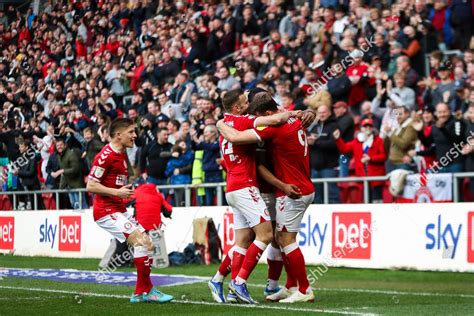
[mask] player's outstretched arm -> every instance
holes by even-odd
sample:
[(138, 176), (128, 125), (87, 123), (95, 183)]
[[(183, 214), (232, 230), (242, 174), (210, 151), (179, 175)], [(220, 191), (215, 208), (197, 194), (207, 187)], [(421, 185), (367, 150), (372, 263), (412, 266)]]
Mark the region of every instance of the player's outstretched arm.
[(254, 131), (255, 130), (250, 129), (243, 131), (239, 131), (233, 128), (228, 126), (221, 119), (216, 125), (219, 131), (224, 138), (228, 141), (234, 144), (246, 144), (255, 143), (260, 140), (258, 136)]
[(123, 199), (129, 199), (133, 195), (133, 191), (131, 188), (132, 184), (125, 186), (124, 186), (119, 189), (109, 188), (94, 180), (90, 179), (87, 183), (87, 191), (93, 193), (101, 195), (110, 196), (117, 196), (122, 198)]
[(260, 176), (268, 183), (282, 191), (288, 196), (293, 199), (296, 199), (301, 197), (301, 193), (299, 188), (296, 185), (292, 184), (287, 184), (283, 182), (274, 176), (263, 164), (259, 164), (257, 168), (257, 170)]
[(285, 112), (280, 112), (267, 116), (261, 116), (256, 118), (254, 123), (254, 127), (265, 126), (272, 126), (284, 124), (286, 122), (287, 122), (290, 117), (296, 116), (302, 111), (283, 111)]

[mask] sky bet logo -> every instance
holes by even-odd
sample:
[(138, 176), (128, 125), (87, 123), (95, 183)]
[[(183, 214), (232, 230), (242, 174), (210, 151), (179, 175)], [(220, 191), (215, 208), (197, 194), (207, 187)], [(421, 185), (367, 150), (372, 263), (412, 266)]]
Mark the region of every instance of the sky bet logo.
[(425, 230), (426, 236), (429, 241), (426, 245), (426, 249), (431, 250), (435, 249), (438, 250), (443, 250), (443, 258), (447, 258), (454, 259), (456, 254), (459, 238), (461, 236), (462, 224), (456, 225), (458, 226), (447, 223), (447, 224), (442, 222), (442, 215), (440, 214), (437, 219), (437, 223), (431, 223), (427, 225)]
[(307, 216), (307, 223), (303, 221), (300, 225), (299, 238), (300, 238), (299, 242), (299, 246), (303, 246), (316, 247), (319, 255), (321, 254), (323, 247), (327, 230), (328, 223), (322, 224), (316, 222), (313, 226), (311, 215)]
[(362, 259), (371, 259), (371, 243), (372, 227), (371, 212), (335, 212), (332, 216), (332, 252), (333, 258)]
[[(50, 244), (51, 249), (54, 249), (56, 243), (58, 246), (58, 251), (81, 251), (81, 216), (60, 216), (59, 219), (59, 229), (58, 224), (54, 224), (46, 218), (44, 224), (40, 225), (40, 230), (39, 228), (40, 236), (40, 242)], [(56, 242), (58, 236), (58, 242)]]

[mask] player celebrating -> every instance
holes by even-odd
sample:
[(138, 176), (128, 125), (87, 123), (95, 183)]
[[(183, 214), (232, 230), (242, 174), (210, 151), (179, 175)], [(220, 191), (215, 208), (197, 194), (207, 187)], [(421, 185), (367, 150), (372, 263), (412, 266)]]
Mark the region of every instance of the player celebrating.
[[(314, 197), (314, 188), (310, 178), (308, 148), (305, 132), (300, 121), (294, 118), (289, 118), (285, 124), (279, 126), (250, 129), (246, 131), (239, 131), (219, 121), (217, 125), (223, 136), (233, 144), (247, 144), (265, 140), (271, 140), (272, 159), (276, 177), (284, 183), (294, 184), (300, 189), (301, 197), (294, 200), (286, 195), (281, 189), (276, 192), (277, 200), (277, 213), (276, 217), (277, 227), (277, 242), (283, 250), (283, 261), (286, 271), (291, 273), (297, 281), (298, 289), (290, 290), (285, 287), (275, 295), (275, 299), (283, 303), (314, 301), (314, 295), (309, 284), (306, 273), (304, 258), (296, 241), (296, 237), (299, 230), (301, 221), (305, 211), (310, 204)], [(254, 102), (256, 107), (255, 111), (260, 115), (272, 115), (278, 110), (277, 105), (269, 93), (262, 92), (255, 96)]]
[(131, 185), (127, 185), (128, 175), (125, 150), (132, 147), (137, 136), (135, 132), (135, 124), (131, 119), (120, 118), (114, 120), (109, 127), (110, 143), (104, 147), (94, 160), (89, 176), (87, 187), (88, 192), (95, 193), (93, 208), (94, 219), (99, 226), (104, 229), (121, 242), (126, 241), (134, 247), (134, 261), (137, 271), (137, 280), (135, 292), (130, 299), (130, 303), (147, 302), (165, 303), (171, 301), (173, 297), (163, 293), (153, 287), (150, 277), (154, 246), (143, 228), (136, 221), (131, 213), (127, 212), (124, 200), (131, 198), (133, 193)]
[[(260, 257), (272, 239), (272, 227), (268, 211), (261, 197), (257, 184), (255, 154), (255, 145), (244, 145), (236, 146), (221, 137), (220, 141), (222, 154), (228, 171), (226, 199), (234, 212), (234, 224), (236, 243), (232, 254), (231, 267), (232, 280), (230, 284), (231, 293), (228, 297), (228, 301), (232, 302), (238, 299), (245, 303), (254, 304), (255, 302), (247, 291), (246, 281), (258, 262)], [(258, 118), (244, 114), (248, 111), (249, 103), (246, 95), (240, 90), (233, 90), (226, 93), (223, 99), (223, 105), (226, 112), (224, 118), (225, 123), (239, 130), (243, 130), (264, 125), (277, 125), (285, 122), (298, 112), (285, 112)], [(223, 273), (218, 272), (208, 284), (215, 301), (220, 302), (226, 302), (223, 293)]]

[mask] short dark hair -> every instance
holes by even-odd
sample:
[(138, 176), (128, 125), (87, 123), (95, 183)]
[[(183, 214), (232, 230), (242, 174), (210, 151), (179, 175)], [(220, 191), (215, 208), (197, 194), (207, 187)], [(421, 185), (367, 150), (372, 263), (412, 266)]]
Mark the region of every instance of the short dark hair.
[(222, 100), (223, 107), (226, 112), (231, 113), (232, 111), (233, 106), (238, 102), (240, 97), (243, 93), (244, 92), (240, 89), (233, 89), (235, 90), (228, 91), (224, 96)]
[(270, 93), (266, 92), (259, 92), (254, 96), (252, 101), (250, 105), (250, 113), (255, 114), (262, 114), (268, 111), (275, 112), (279, 111), (278, 110), (278, 104), (275, 102)]
[(160, 128), (157, 130), (157, 134), (159, 134), (164, 131), (168, 132), (168, 129), (166, 128)]
[(127, 118), (118, 118), (113, 120), (109, 127), (109, 134), (111, 138), (113, 138), (117, 132), (118, 132), (127, 128), (132, 125), (134, 125), (134, 123), (131, 119)]

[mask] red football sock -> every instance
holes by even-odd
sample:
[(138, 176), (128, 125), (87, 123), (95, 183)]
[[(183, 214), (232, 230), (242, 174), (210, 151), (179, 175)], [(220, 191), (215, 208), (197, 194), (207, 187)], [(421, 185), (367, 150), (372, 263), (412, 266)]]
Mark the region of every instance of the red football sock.
[(241, 280), (246, 281), (253, 270), (257, 264), (262, 254), (266, 250), (267, 245), (261, 241), (255, 240), (248, 249), (246, 254), (245, 259), (239, 272), (238, 276)]
[(280, 277), (282, 272), (283, 264), (281, 252), (279, 248), (276, 248), (272, 246), (274, 245), (269, 245), (267, 249), (268, 276), (268, 280), (278, 281)]
[(304, 294), (306, 294), (306, 290), (310, 287), (309, 282), (307, 276), (304, 257), (300, 249), (296, 243), (286, 246), (284, 249), (286, 256), (291, 267), (298, 282), (299, 291)]
[(231, 271), (231, 255), (229, 252), (221, 263), (218, 270), (220, 274), (224, 276), (225, 278)]
[(297, 280), (294, 275), (287, 257), (283, 251), (282, 254), (282, 259), (286, 274), (287, 274), (287, 278), (285, 286), (288, 290), (289, 289), (293, 287), (297, 287), (298, 285)]
[(148, 257), (148, 262), (145, 261), (145, 275), (144, 273), (146, 288), (145, 287), (146, 291), (148, 294), (153, 287), (153, 286), (150, 275), (151, 275), (151, 271), (153, 263), (153, 257)]
[(152, 288), (152, 284), (150, 278), (151, 268), (151, 264), (147, 263), (149, 262), (149, 258), (147, 257), (137, 257), (133, 259), (136, 267), (137, 275), (137, 280), (136, 285), (135, 294), (141, 294), (145, 292), (149, 292)]
[(231, 261), (231, 279), (234, 281), (237, 276), (241, 268), (244, 261), (247, 250), (243, 248), (236, 246), (233, 253), (233, 257)]

